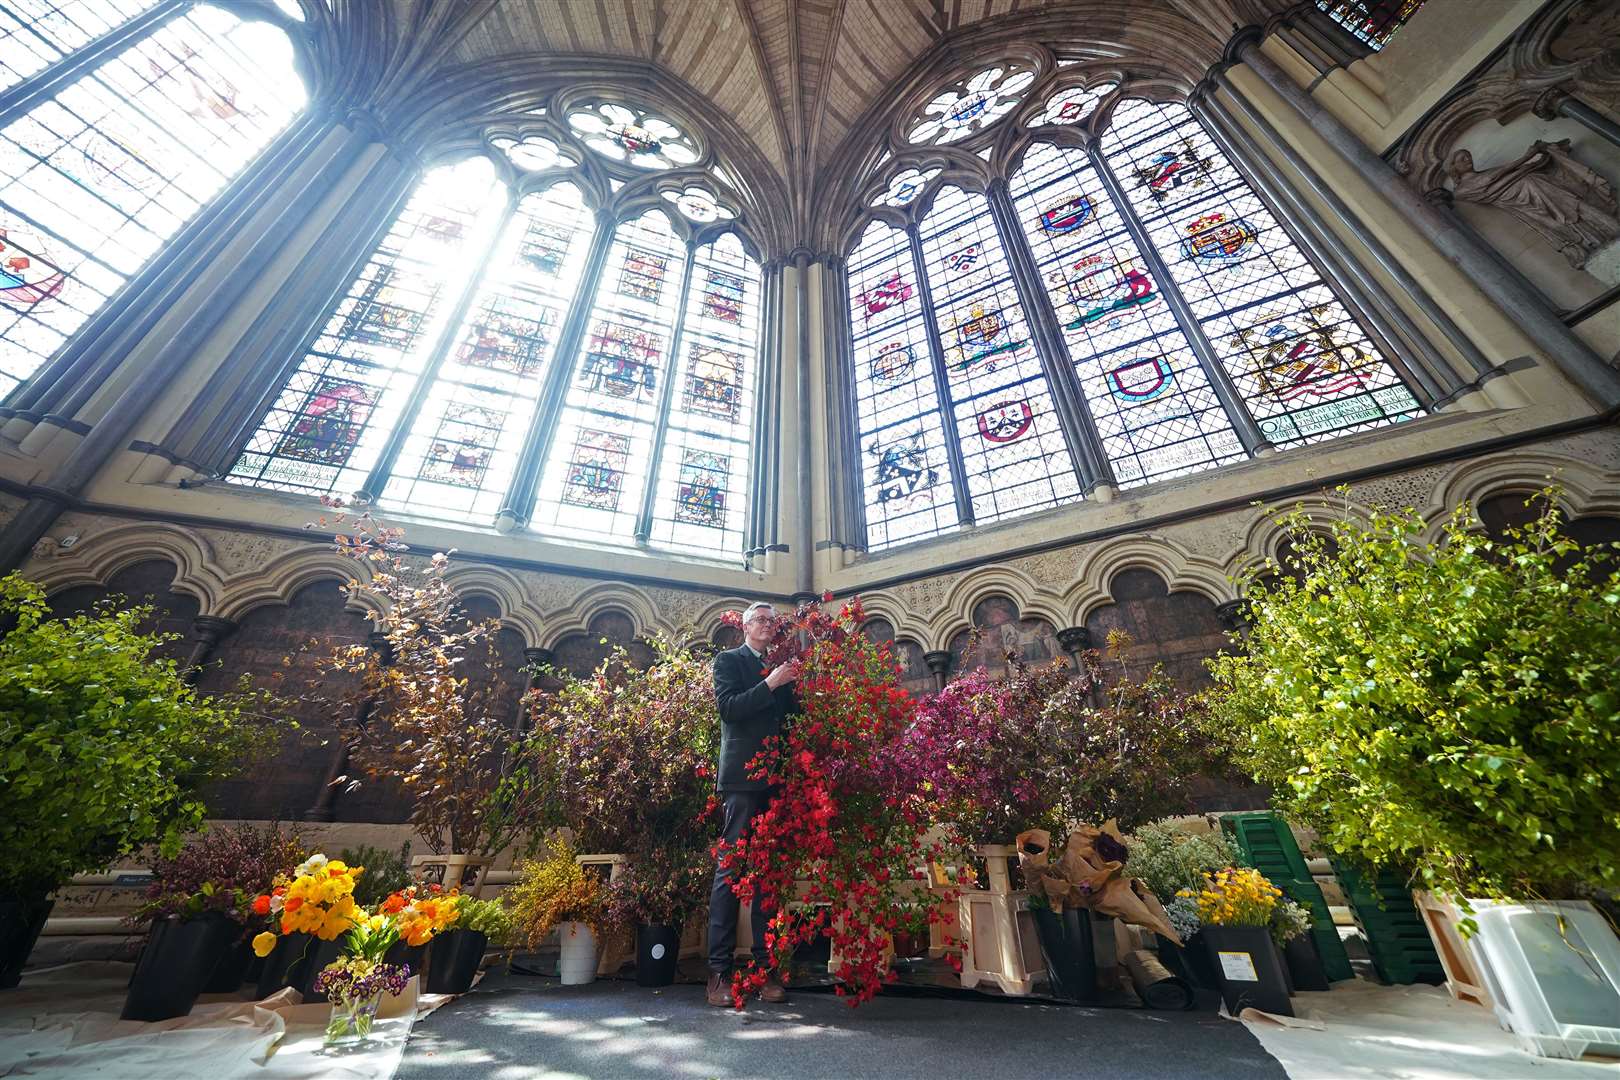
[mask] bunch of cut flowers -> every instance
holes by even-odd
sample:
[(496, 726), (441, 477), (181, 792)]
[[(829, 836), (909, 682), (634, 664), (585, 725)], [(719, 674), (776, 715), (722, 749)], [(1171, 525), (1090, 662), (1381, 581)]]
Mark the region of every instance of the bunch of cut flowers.
[(333, 941), (362, 922), (366, 914), (353, 898), (356, 881), (364, 870), (316, 853), (295, 868), (292, 876), (278, 875), (270, 892), (257, 897), (252, 904), (253, 913), (271, 918), (271, 929), (253, 938), (253, 948), (258, 957), (268, 956), (275, 946), (278, 934), (308, 933), (322, 940)]
[(368, 1037), (383, 995), (398, 996), (405, 988), (412, 973), (408, 965), (387, 963), (384, 959), (390, 947), (400, 940), (399, 924), (393, 916), (378, 913), (362, 917), (347, 934), (345, 954), (322, 970), (314, 980), (314, 990), (326, 994), (333, 1007), (326, 1031), (326, 1041), (330, 1043), (351, 1036), (362, 1039)]
[(397, 937), (411, 947), (418, 947), (426, 944), (439, 933), (452, 928), (457, 924), (464, 898), (457, 889), (445, 890), (439, 883), (412, 885), (391, 894), (378, 908), (379, 913), (393, 920), (397, 928)]

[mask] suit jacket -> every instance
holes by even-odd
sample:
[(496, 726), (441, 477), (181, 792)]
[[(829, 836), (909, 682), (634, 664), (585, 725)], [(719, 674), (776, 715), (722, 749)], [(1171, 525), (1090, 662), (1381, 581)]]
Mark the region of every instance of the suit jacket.
[(793, 683), (773, 690), (765, 684), (764, 661), (744, 645), (715, 655), (713, 668), (714, 682), (721, 725), (721, 742), (717, 786), (720, 792), (759, 791), (767, 789), (766, 781), (749, 778), (747, 764), (760, 750), (765, 739), (783, 732), (787, 718), (800, 710)]

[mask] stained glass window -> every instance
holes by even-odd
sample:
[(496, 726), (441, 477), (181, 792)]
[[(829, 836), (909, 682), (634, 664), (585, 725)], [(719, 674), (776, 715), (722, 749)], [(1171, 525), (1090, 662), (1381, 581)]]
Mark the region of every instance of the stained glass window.
[(565, 535), (633, 538), (641, 508), (675, 326), (684, 289), (685, 248), (662, 211), (651, 211), (618, 227), (586, 327), (585, 336), (531, 518), (536, 528)]
[(1184, 105), (1128, 100), (1115, 111), (1102, 145), (1109, 165), (1125, 187), (1131, 206), (1168, 264), (1174, 278), (1267, 440), (1284, 447), (1386, 425), (1419, 414), (1419, 404), (1315, 269)]
[(1359, 40), (1375, 51), (1384, 47), (1423, 4), (1425, 0), (1317, 0), (1317, 7), (1343, 26)]
[(154, 6), (158, 0), (5, 0), (0, 5), (0, 91), (19, 83)]
[(658, 481), (651, 542), (660, 546), (696, 551), (741, 550), (746, 499), (756, 351), (759, 334), (758, 268), (734, 235), (728, 234), (697, 250), (682, 329), (666, 439), (657, 468)]
[[(232, 479), (277, 489), (346, 496), (361, 489), (449, 317), (449, 308), (475, 269), (474, 262), (497, 223), (506, 198), (487, 159), (478, 158), (433, 171), (426, 177), (346, 295), (338, 301), (309, 350), (229, 474)], [(473, 439), (479, 416), (467, 411), (450, 438)], [(514, 357), (508, 362), (521, 367), (533, 350), (512, 341)]]
[(384, 502), (411, 508), (413, 512), (466, 520), (492, 521), (513, 478), (518, 456), (562, 322), (572, 302), (594, 229), (593, 217), (576, 187), (561, 184), (522, 199), (488, 261), (484, 281), (431, 386), (383, 495)]
[(1078, 124), (1090, 117), (1099, 101), (1115, 88), (1114, 83), (1104, 83), (1089, 89), (1077, 86), (1061, 90), (1049, 96), (1045, 109), (1032, 120), (1033, 125), (1071, 125)]
[(990, 126), (1015, 107), (1035, 78), (1033, 70), (1014, 64), (1003, 64), (986, 68), (958, 84), (949, 87), (930, 100), (906, 136), (912, 144), (943, 144), (955, 142)]
[(1018, 217), (1063, 331), (1065, 343), (1117, 480), (1123, 487), (1244, 458), (1245, 453), (1151, 273), (1082, 150), (1038, 144), (1031, 149), (1010, 185)]
[(1079, 497), (1079, 484), (1053, 410), (1052, 399), (1011, 275), (1009, 262), (991, 218), (986, 197), (949, 186), (940, 191), (920, 227), (921, 246), (947, 373), (947, 396), (953, 409), (975, 522), (986, 523)]
[[(302, 110), (307, 96), (294, 68), (292, 47), (283, 32), (268, 23), (245, 21), (234, 10), (202, 5), (176, 17), (111, 56), (0, 131), (0, 394), (31, 374), (185, 223)], [(0, 0), (0, 71), (17, 72), (26, 48), (45, 58), (118, 24), (147, 5), (135, 3)], [(29, 33), (15, 32), (17, 23), (28, 24)]]
[(907, 234), (876, 221), (870, 225), (849, 260), (850, 318), (854, 341), (856, 401), (869, 547), (874, 550), (938, 534), (959, 524), (941, 414), (941, 399), (932, 363), (917, 274)]
[(619, 103), (601, 103), (591, 107), (571, 112), (567, 119), (569, 125), (591, 149), (611, 160), (625, 162), (638, 168), (657, 170), (673, 168), (695, 163), (699, 157), (697, 145), (689, 135), (665, 119), (646, 110)]

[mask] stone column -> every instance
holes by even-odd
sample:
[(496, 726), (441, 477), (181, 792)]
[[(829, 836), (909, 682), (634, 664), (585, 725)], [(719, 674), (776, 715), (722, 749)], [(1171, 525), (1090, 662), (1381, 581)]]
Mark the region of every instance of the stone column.
[(1081, 668), (1081, 654), (1091, 647), (1091, 637), (1089, 629), (1082, 625), (1059, 630), (1056, 636), (1059, 644), (1069, 655), (1077, 673)]
[(181, 677), (187, 682), (194, 685), (202, 673), (202, 667), (211, 657), (220, 642), (237, 629), (237, 624), (232, 620), (216, 616), (197, 615), (192, 624), (193, 640), (190, 653), (180, 669)]
[(1222, 603), (1216, 606), (1215, 614), (1222, 626), (1230, 633), (1246, 636), (1252, 624), (1250, 604), (1245, 598)]
[(1543, 93), (1534, 103), (1532, 110), (1536, 116), (1544, 120), (1551, 121), (1561, 118), (1567, 118), (1583, 125), (1613, 145), (1620, 146), (1620, 126), (1564, 89), (1556, 87)]
[[(315, 822), (330, 822), (335, 820), (336, 806), (341, 794), (339, 780), (349, 774), (351, 744), (348, 732), (341, 732), (334, 742), (334, 750), (325, 780), (315, 802), (303, 815), (305, 820)], [(368, 695), (358, 701), (349, 725), (355, 731), (363, 731), (376, 704), (375, 696)], [(388, 637), (383, 633), (374, 631), (368, 635), (367, 644), (378, 655), (380, 664), (385, 668), (391, 662), (392, 652)]]
[(947, 650), (936, 650), (924, 653), (924, 659), (930, 671), (935, 677), (938, 691), (944, 689), (953, 659), (952, 654)]
[(524, 659), (530, 667), (523, 697), (519, 703), (513, 729), (520, 733), (529, 730), (528, 713), (525, 702), (529, 694), (541, 689), (549, 677), (534, 669), (545, 666), (554, 665), (556, 661), (556, 655), (553, 650), (545, 648), (524, 648), (523, 653)]

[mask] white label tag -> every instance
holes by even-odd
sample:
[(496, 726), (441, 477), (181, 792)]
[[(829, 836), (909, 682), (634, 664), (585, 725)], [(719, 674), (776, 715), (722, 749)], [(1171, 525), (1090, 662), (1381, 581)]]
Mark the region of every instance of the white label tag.
[(1218, 951), (1223, 975), (1227, 980), (1258, 982), (1259, 978), (1251, 953), (1240, 952)]

